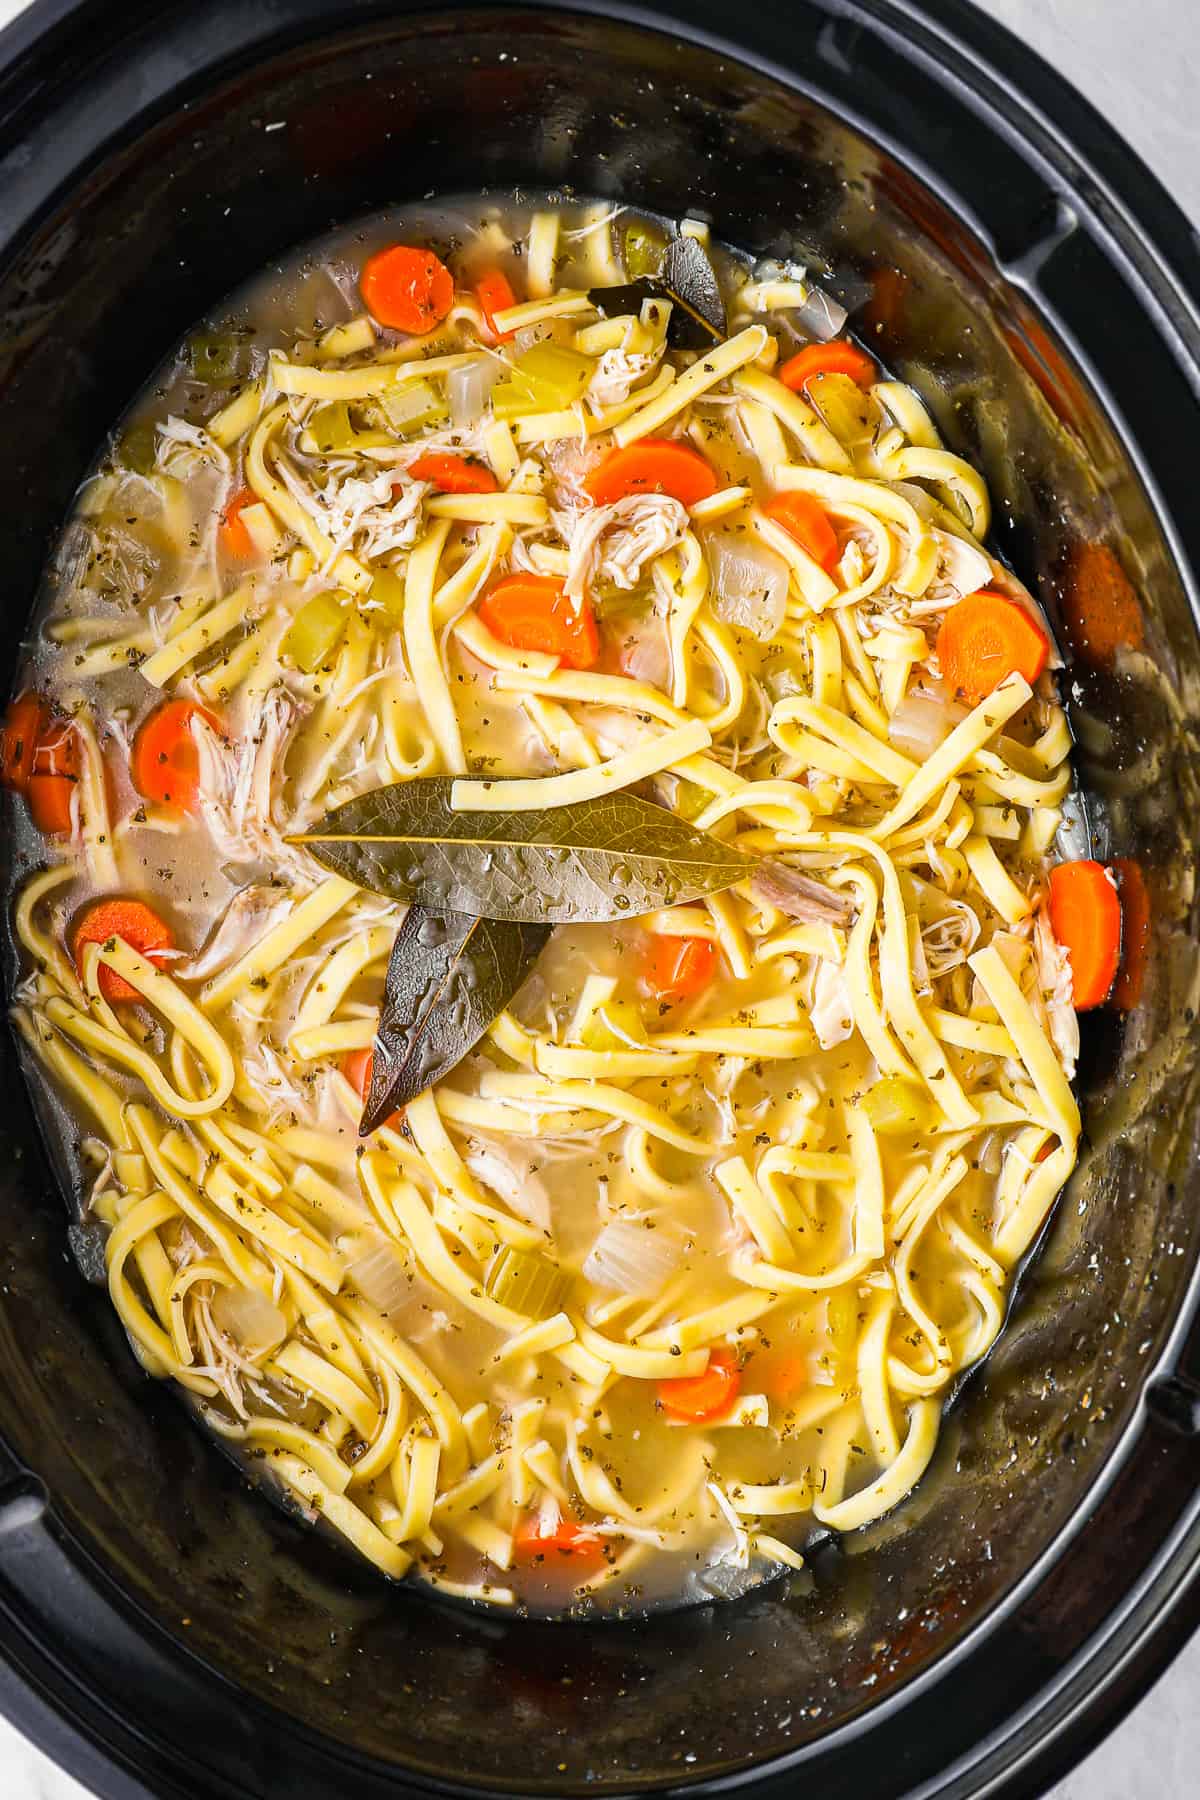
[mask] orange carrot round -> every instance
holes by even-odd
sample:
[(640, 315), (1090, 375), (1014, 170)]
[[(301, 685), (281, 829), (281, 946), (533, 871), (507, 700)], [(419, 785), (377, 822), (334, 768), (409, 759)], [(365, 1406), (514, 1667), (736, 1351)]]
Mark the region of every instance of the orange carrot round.
[(700, 993), (716, 974), (719, 956), (713, 941), (704, 938), (653, 934), (648, 943), (643, 968), (643, 980), (650, 993), (662, 1003), (673, 1004)]
[(1152, 912), (1151, 896), (1140, 864), (1132, 858), (1116, 858), (1112, 865), (1118, 884), (1122, 926), (1122, 945), (1119, 971), (1112, 992), (1113, 1003), (1122, 1011), (1132, 1011), (1141, 999), (1149, 953)]
[(364, 266), (360, 280), (360, 289), (368, 310), (381, 324), (412, 334), (423, 334), (445, 319), (453, 304), (454, 282), (449, 270), (431, 250), (397, 243), (371, 256)]
[(1046, 635), (1022, 605), (999, 592), (983, 589), (964, 598), (949, 609), (937, 637), (937, 651), (943, 679), (950, 692), (973, 705), (985, 698), (1010, 674), (1019, 673), (1032, 685), (1047, 665), (1050, 647)]
[(847, 340), (836, 339), (825, 343), (808, 345), (781, 365), (777, 372), (778, 378), (786, 387), (798, 392), (811, 380), (818, 375), (833, 373), (844, 374), (866, 389), (877, 380), (877, 365), (867, 353)]
[(599, 634), (592, 611), (585, 603), (578, 612), (557, 578), (521, 572), (504, 577), (492, 587), (479, 604), (479, 617), (495, 637), (515, 648), (557, 655), (566, 667), (574, 669), (592, 668), (599, 656)]
[(560, 1518), (552, 1530), (544, 1530), (537, 1514), (527, 1514), (518, 1522), (513, 1539), (515, 1561), (524, 1566), (568, 1560), (581, 1575), (591, 1568), (599, 1567), (604, 1562), (605, 1540), (587, 1526), (565, 1517)]
[(242, 487), (227, 503), (222, 513), (218, 533), (219, 546), (227, 558), (243, 562), (255, 555), (255, 546), (241, 515), (243, 510), (257, 502), (257, 496), (249, 487)]
[[(365, 1108), (372, 1084), (374, 1053), (373, 1046), (346, 1052), (341, 1058), (340, 1067), (342, 1073), (355, 1091)], [(398, 1129), (404, 1121), (401, 1111), (395, 1111), (382, 1123), (393, 1129)]]
[(342, 1056), (340, 1064), (341, 1072), (364, 1104), (369, 1093), (373, 1072), (373, 1048), (369, 1047), (348, 1051)]
[(200, 767), (198, 749), (192, 729), (193, 721), (202, 718), (213, 730), (220, 731), (219, 722), (211, 712), (191, 701), (181, 698), (169, 700), (159, 706), (142, 721), (133, 739), (131, 762), (131, 773), (134, 786), (143, 797), (157, 803), (194, 812), (198, 801)]
[(488, 331), (495, 342), (509, 342), (515, 336), (514, 332), (501, 333), (497, 328), (494, 315), (511, 307), (516, 304), (515, 294), (507, 277), (501, 269), (494, 268), (484, 272), (475, 283), (474, 290), (482, 311)]
[(727, 1412), (736, 1397), (740, 1384), (740, 1378), (736, 1356), (732, 1350), (721, 1348), (711, 1353), (705, 1371), (699, 1376), (661, 1380), (658, 1384), (658, 1402), (670, 1417), (684, 1423), (700, 1423), (719, 1417)]
[(648, 493), (666, 494), (689, 507), (715, 493), (718, 487), (717, 477), (708, 461), (696, 450), (675, 440), (647, 438), (626, 447), (612, 450), (584, 482), (585, 489), (595, 504), (609, 504), (633, 494)]
[(37, 693), (29, 691), (14, 699), (9, 707), (0, 744), (0, 784), (16, 792), (25, 793), (30, 779), (36, 745), (50, 719), (49, 707)]
[(1066, 568), (1062, 599), (1066, 635), (1079, 658), (1095, 668), (1110, 669), (1120, 649), (1140, 649), (1145, 634), (1141, 603), (1113, 550), (1105, 544), (1083, 542), (1074, 547)]
[(441, 452), (428, 452), (417, 458), (409, 467), (408, 473), (416, 479), (434, 484), (441, 492), (456, 494), (483, 494), (497, 491), (498, 484), (490, 469), (484, 464), (476, 460)]
[[(106, 944), (116, 937), (121, 939), (153, 963), (161, 965), (166, 958), (163, 953), (173, 949), (175, 941), (170, 927), (149, 905), (138, 899), (117, 898), (100, 900), (85, 907), (71, 927), (70, 938), (74, 960), (82, 978), (83, 946), (92, 943)], [(142, 997), (138, 990), (107, 965), (100, 965), (99, 984), (102, 996), (111, 1003), (140, 1001)]]
[(827, 572), (836, 566), (840, 553), (837, 536), (826, 512), (811, 495), (796, 491), (778, 494), (763, 507), (765, 514), (777, 523)]
[(75, 728), (65, 719), (54, 719), (46, 726), (35, 744), (30, 772), (25, 791), (33, 822), (45, 836), (67, 836), (72, 830), (72, 800), (79, 781), (80, 767), (79, 739)]
[(1073, 1003), (1078, 1012), (1102, 1004), (1109, 996), (1117, 974), (1121, 948), (1121, 904), (1112, 874), (1095, 860), (1082, 860), (1056, 865), (1049, 875), (1049, 913), (1051, 928), (1058, 943), (1067, 951), (1071, 963)]
[[(763, 1386), (772, 1397), (782, 1402), (788, 1401), (808, 1387), (810, 1380), (810, 1369), (807, 1357), (794, 1354), (787, 1354), (774, 1360), (763, 1376)], [(756, 1378), (758, 1366), (756, 1357)]]

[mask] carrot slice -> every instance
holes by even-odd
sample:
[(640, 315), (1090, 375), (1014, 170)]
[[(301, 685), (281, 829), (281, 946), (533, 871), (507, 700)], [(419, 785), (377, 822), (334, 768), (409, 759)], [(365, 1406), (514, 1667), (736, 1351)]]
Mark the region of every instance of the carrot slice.
[(45, 836), (66, 836), (72, 831), (72, 799), (79, 780), (80, 762), (78, 734), (68, 721), (58, 718), (49, 723), (35, 745), (26, 794), (33, 822)]
[(495, 342), (509, 342), (516, 336), (514, 332), (501, 333), (497, 328), (494, 315), (511, 307), (517, 302), (510, 282), (502, 270), (494, 268), (487, 271), (476, 281), (474, 290), (484, 315), (486, 326)]
[[(117, 898), (97, 901), (84, 909), (72, 926), (70, 934), (73, 958), (82, 978), (83, 947), (90, 943), (105, 944), (118, 937), (158, 966), (167, 960), (163, 953), (174, 949), (174, 936), (169, 926), (147, 903), (136, 899)], [(140, 1001), (142, 997), (138, 990), (115, 971), (102, 964), (99, 975), (100, 992), (111, 1003)]]
[(358, 1095), (361, 1101), (365, 1104), (370, 1088), (373, 1071), (373, 1048), (367, 1047), (346, 1052), (341, 1059), (340, 1068), (342, 1073)]
[(132, 741), (131, 774), (137, 791), (150, 801), (195, 812), (198, 801), (200, 767), (198, 749), (192, 729), (193, 720), (202, 719), (215, 731), (220, 731), (219, 721), (210, 711), (187, 699), (172, 699), (160, 705), (143, 720)]
[(428, 452), (415, 460), (409, 467), (408, 473), (415, 479), (432, 483), (442, 492), (457, 494), (479, 494), (497, 492), (498, 484), (490, 469), (481, 462), (447, 453)]
[(1068, 953), (1072, 974), (1073, 1003), (1077, 1012), (1103, 1004), (1111, 992), (1117, 972), (1121, 947), (1121, 904), (1113, 877), (1103, 865), (1091, 859), (1055, 865), (1049, 876), (1049, 918), (1055, 938)]
[(550, 1561), (568, 1560), (582, 1574), (589, 1568), (598, 1567), (605, 1559), (605, 1540), (587, 1526), (563, 1516), (552, 1530), (543, 1530), (538, 1514), (527, 1514), (518, 1523), (514, 1533), (513, 1546), (515, 1558), (521, 1565), (540, 1564)]
[(835, 339), (825, 343), (808, 345), (781, 365), (777, 372), (778, 380), (794, 391), (800, 391), (817, 375), (835, 373), (847, 375), (862, 387), (868, 387), (878, 379), (877, 365), (867, 353), (847, 340)]
[(765, 514), (777, 523), (827, 572), (836, 566), (840, 553), (837, 536), (826, 512), (812, 496), (801, 492), (788, 492), (776, 496), (763, 507)]
[[(341, 1059), (340, 1068), (342, 1073), (358, 1095), (361, 1102), (365, 1106), (371, 1088), (374, 1053), (373, 1047), (347, 1051)], [(393, 1129), (399, 1129), (403, 1122), (402, 1112), (396, 1110), (383, 1123)]]
[(694, 1377), (661, 1380), (658, 1384), (658, 1402), (670, 1417), (685, 1423), (701, 1423), (718, 1417), (728, 1411), (739, 1390), (740, 1376), (736, 1357), (732, 1350), (718, 1349), (710, 1354), (707, 1366), (702, 1374)]
[(1150, 893), (1140, 865), (1135, 859), (1117, 857), (1111, 866), (1117, 878), (1122, 922), (1122, 951), (1119, 971), (1112, 993), (1113, 1004), (1123, 1011), (1132, 1011), (1141, 999), (1149, 953), (1150, 931), (1153, 916)]
[(673, 440), (646, 438), (624, 448), (612, 450), (584, 482), (585, 489), (595, 504), (609, 504), (631, 495), (654, 492), (668, 495), (689, 507), (717, 492), (718, 480), (710, 464), (700, 453), (687, 445)]
[(599, 657), (599, 636), (593, 612), (586, 604), (577, 612), (557, 577), (520, 573), (505, 577), (495, 584), (479, 605), (479, 617), (493, 635), (514, 648), (539, 651), (558, 656), (569, 669), (590, 669)]
[(449, 270), (431, 250), (396, 243), (370, 257), (364, 266), (360, 280), (360, 289), (369, 311), (383, 325), (415, 334), (427, 332), (444, 319), (453, 305), (454, 283)]
[(49, 707), (36, 692), (29, 691), (16, 698), (10, 705), (0, 741), (0, 785), (20, 793), (26, 792), (33, 765), (35, 747), (50, 719)]
[(716, 946), (710, 940), (703, 938), (654, 934), (648, 944), (643, 969), (643, 982), (655, 998), (668, 1005), (696, 995), (705, 988), (716, 973), (718, 962)]
[(973, 705), (985, 698), (1011, 673), (1019, 673), (1032, 685), (1047, 665), (1050, 647), (1046, 635), (1021, 604), (998, 592), (984, 589), (965, 597), (949, 609), (938, 635), (937, 651), (943, 679), (951, 692)]
[(1089, 666), (1111, 669), (1120, 649), (1140, 649), (1144, 638), (1144, 623), (1141, 602), (1112, 549), (1104, 544), (1082, 543), (1073, 548), (1064, 578), (1062, 604), (1067, 637), (1076, 653)]
[(789, 1400), (807, 1388), (810, 1382), (810, 1371), (807, 1357), (791, 1354), (777, 1359), (763, 1378), (763, 1384), (768, 1394), (782, 1402)]
[(218, 534), (220, 548), (229, 559), (241, 561), (249, 559), (255, 555), (255, 546), (241, 515), (245, 508), (256, 503), (258, 496), (249, 488), (244, 486), (227, 503), (221, 516)]

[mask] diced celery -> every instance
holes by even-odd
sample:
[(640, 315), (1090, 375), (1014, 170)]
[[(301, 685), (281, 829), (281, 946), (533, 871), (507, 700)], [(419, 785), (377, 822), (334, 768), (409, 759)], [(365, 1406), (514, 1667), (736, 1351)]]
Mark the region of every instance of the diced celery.
[(233, 335), (220, 333), (198, 333), (187, 341), (187, 356), (192, 375), (198, 380), (214, 385), (229, 385), (244, 371), (247, 361), (244, 345)]
[(349, 415), (349, 409), (346, 401), (333, 401), (319, 408), (312, 416), (307, 429), (313, 440), (316, 451), (321, 454), (352, 448), (356, 434)]
[(595, 360), (578, 352), (547, 340), (534, 344), (515, 360), (509, 376), (494, 387), (490, 398), (497, 418), (517, 417), (539, 412), (554, 412), (568, 409), (581, 398), (594, 372)]
[(402, 624), (404, 615), (405, 579), (392, 568), (376, 568), (373, 572), (373, 580), (368, 598), (379, 605), (390, 621), (398, 625)]
[(627, 280), (633, 281), (657, 275), (661, 268), (665, 246), (664, 236), (649, 225), (644, 223), (629, 226), (624, 232), (623, 257)]
[(814, 377), (807, 385), (807, 397), (814, 402), (832, 433), (846, 446), (852, 448), (869, 442), (873, 432), (872, 400), (858, 383), (845, 374), (829, 372)]
[(519, 368), (522, 377), (536, 387), (541, 386), (553, 394), (555, 406), (566, 406), (580, 398), (587, 387), (595, 367), (595, 360), (576, 351), (550, 341), (542, 341), (531, 346), (519, 359), (515, 367)]
[(448, 403), (428, 380), (420, 379), (393, 390), (386, 391), (381, 400), (382, 409), (393, 430), (401, 436), (408, 436), (428, 425), (445, 420), (449, 415)]
[(531, 384), (524, 382), (515, 375), (497, 383), (492, 389), (491, 402), (496, 419), (509, 420), (552, 409), (547, 407), (535, 392)]
[(640, 1011), (632, 1001), (610, 999), (599, 1006), (589, 1017), (581, 1032), (581, 1041), (586, 1048), (596, 1051), (609, 1051), (625, 1049), (646, 1043), (646, 1031)]
[(646, 618), (655, 610), (656, 599), (653, 590), (647, 586), (632, 592), (593, 580), (591, 587), (591, 597), (593, 612), (597, 618), (605, 621), (634, 620)]
[(673, 797), (673, 810), (679, 816), (690, 822), (699, 816), (712, 801), (714, 795), (698, 784), (679, 776), (676, 780), (675, 791)]
[(546, 1319), (559, 1309), (571, 1285), (571, 1274), (536, 1251), (521, 1251), (507, 1245), (497, 1253), (489, 1266), (484, 1283), (485, 1293), (497, 1303), (534, 1319)]
[(131, 426), (122, 436), (117, 445), (117, 459), (127, 467), (141, 474), (151, 474), (156, 466), (156, 428), (152, 423), (145, 421)]
[(303, 671), (311, 674), (327, 661), (342, 636), (347, 620), (347, 612), (342, 596), (326, 590), (305, 603), (296, 614), (281, 643), (281, 650)]
[(863, 1096), (861, 1104), (875, 1130), (881, 1134), (897, 1136), (927, 1133), (935, 1123), (934, 1110), (926, 1093), (914, 1083), (902, 1077), (891, 1076), (883, 1078)]

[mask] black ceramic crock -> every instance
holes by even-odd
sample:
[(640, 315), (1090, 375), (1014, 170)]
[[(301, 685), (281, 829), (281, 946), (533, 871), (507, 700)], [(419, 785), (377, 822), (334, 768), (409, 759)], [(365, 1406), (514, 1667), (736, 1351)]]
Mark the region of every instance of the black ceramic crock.
[(1079, 541), (1109, 544), (1142, 602), (1145, 644), (1115, 673), (1077, 659), (1066, 676), (1098, 853), (1138, 862), (1151, 901), (1150, 956), (1137, 1007), (1087, 1020), (1081, 1073), (1085, 1154), (993, 1357), (956, 1398), (934, 1470), (898, 1515), (814, 1556), (811, 1583), (779, 1581), (740, 1602), (632, 1623), (554, 1626), (473, 1615), (382, 1584), (253, 1496), (164, 1391), (139, 1375), (107, 1306), (66, 1255), (64, 1210), (7, 1044), (0, 1197), (0, 1707), (104, 1797), (372, 1800), (419, 1793), (820, 1792), (826, 1799), (1035, 1794), (1111, 1725), (1197, 1622), (1200, 1510), (1196, 1057), (1195, 718), (1200, 682), (1196, 605), (1200, 258), (1184, 217), (1099, 117), (1014, 39), (956, 0), (658, 0), (658, 4), (421, 6), (396, 0), (41, 0), (0, 38), (0, 429), (4, 668), (11, 671), (44, 555), (101, 436), (168, 346), (209, 304), (275, 254), (341, 219), (426, 193), (528, 183), (708, 213), (718, 234), (763, 252), (801, 243), (888, 361), (927, 397), (951, 445), (979, 461), (996, 497), (998, 543), (1053, 610)]

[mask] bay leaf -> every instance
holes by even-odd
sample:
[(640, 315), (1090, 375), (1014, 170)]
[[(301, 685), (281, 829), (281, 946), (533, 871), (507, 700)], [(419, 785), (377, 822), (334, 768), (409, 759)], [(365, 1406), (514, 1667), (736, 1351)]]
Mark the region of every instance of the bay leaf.
[(758, 862), (729, 844), (682, 821), (662, 807), (624, 790), (573, 805), (501, 813), (452, 811), (449, 801), (453, 777), (426, 777), (374, 790), (348, 801), (292, 841), (305, 844), (320, 862), (363, 887), (437, 911), (453, 911), (491, 918), (551, 924), (631, 918), (721, 891), (751, 876)]
[(620, 285), (590, 290), (590, 298), (606, 318), (628, 313), (638, 314), (645, 299), (671, 301), (673, 309), (667, 328), (667, 344), (677, 349), (706, 350), (727, 335), (727, 314), (717, 275), (701, 243), (685, 234), (669, 242), (659, 271)]
[(373, 1059), (372, 1077), (359, 1131), (366, 1137), (393, 1113), (448, 1074), (478, 1042), (521, 985), (551, 933), (548, 926), (489, 920), (455, 913), (436, 914), (414, 905), (408, 911), (393, 944)]

